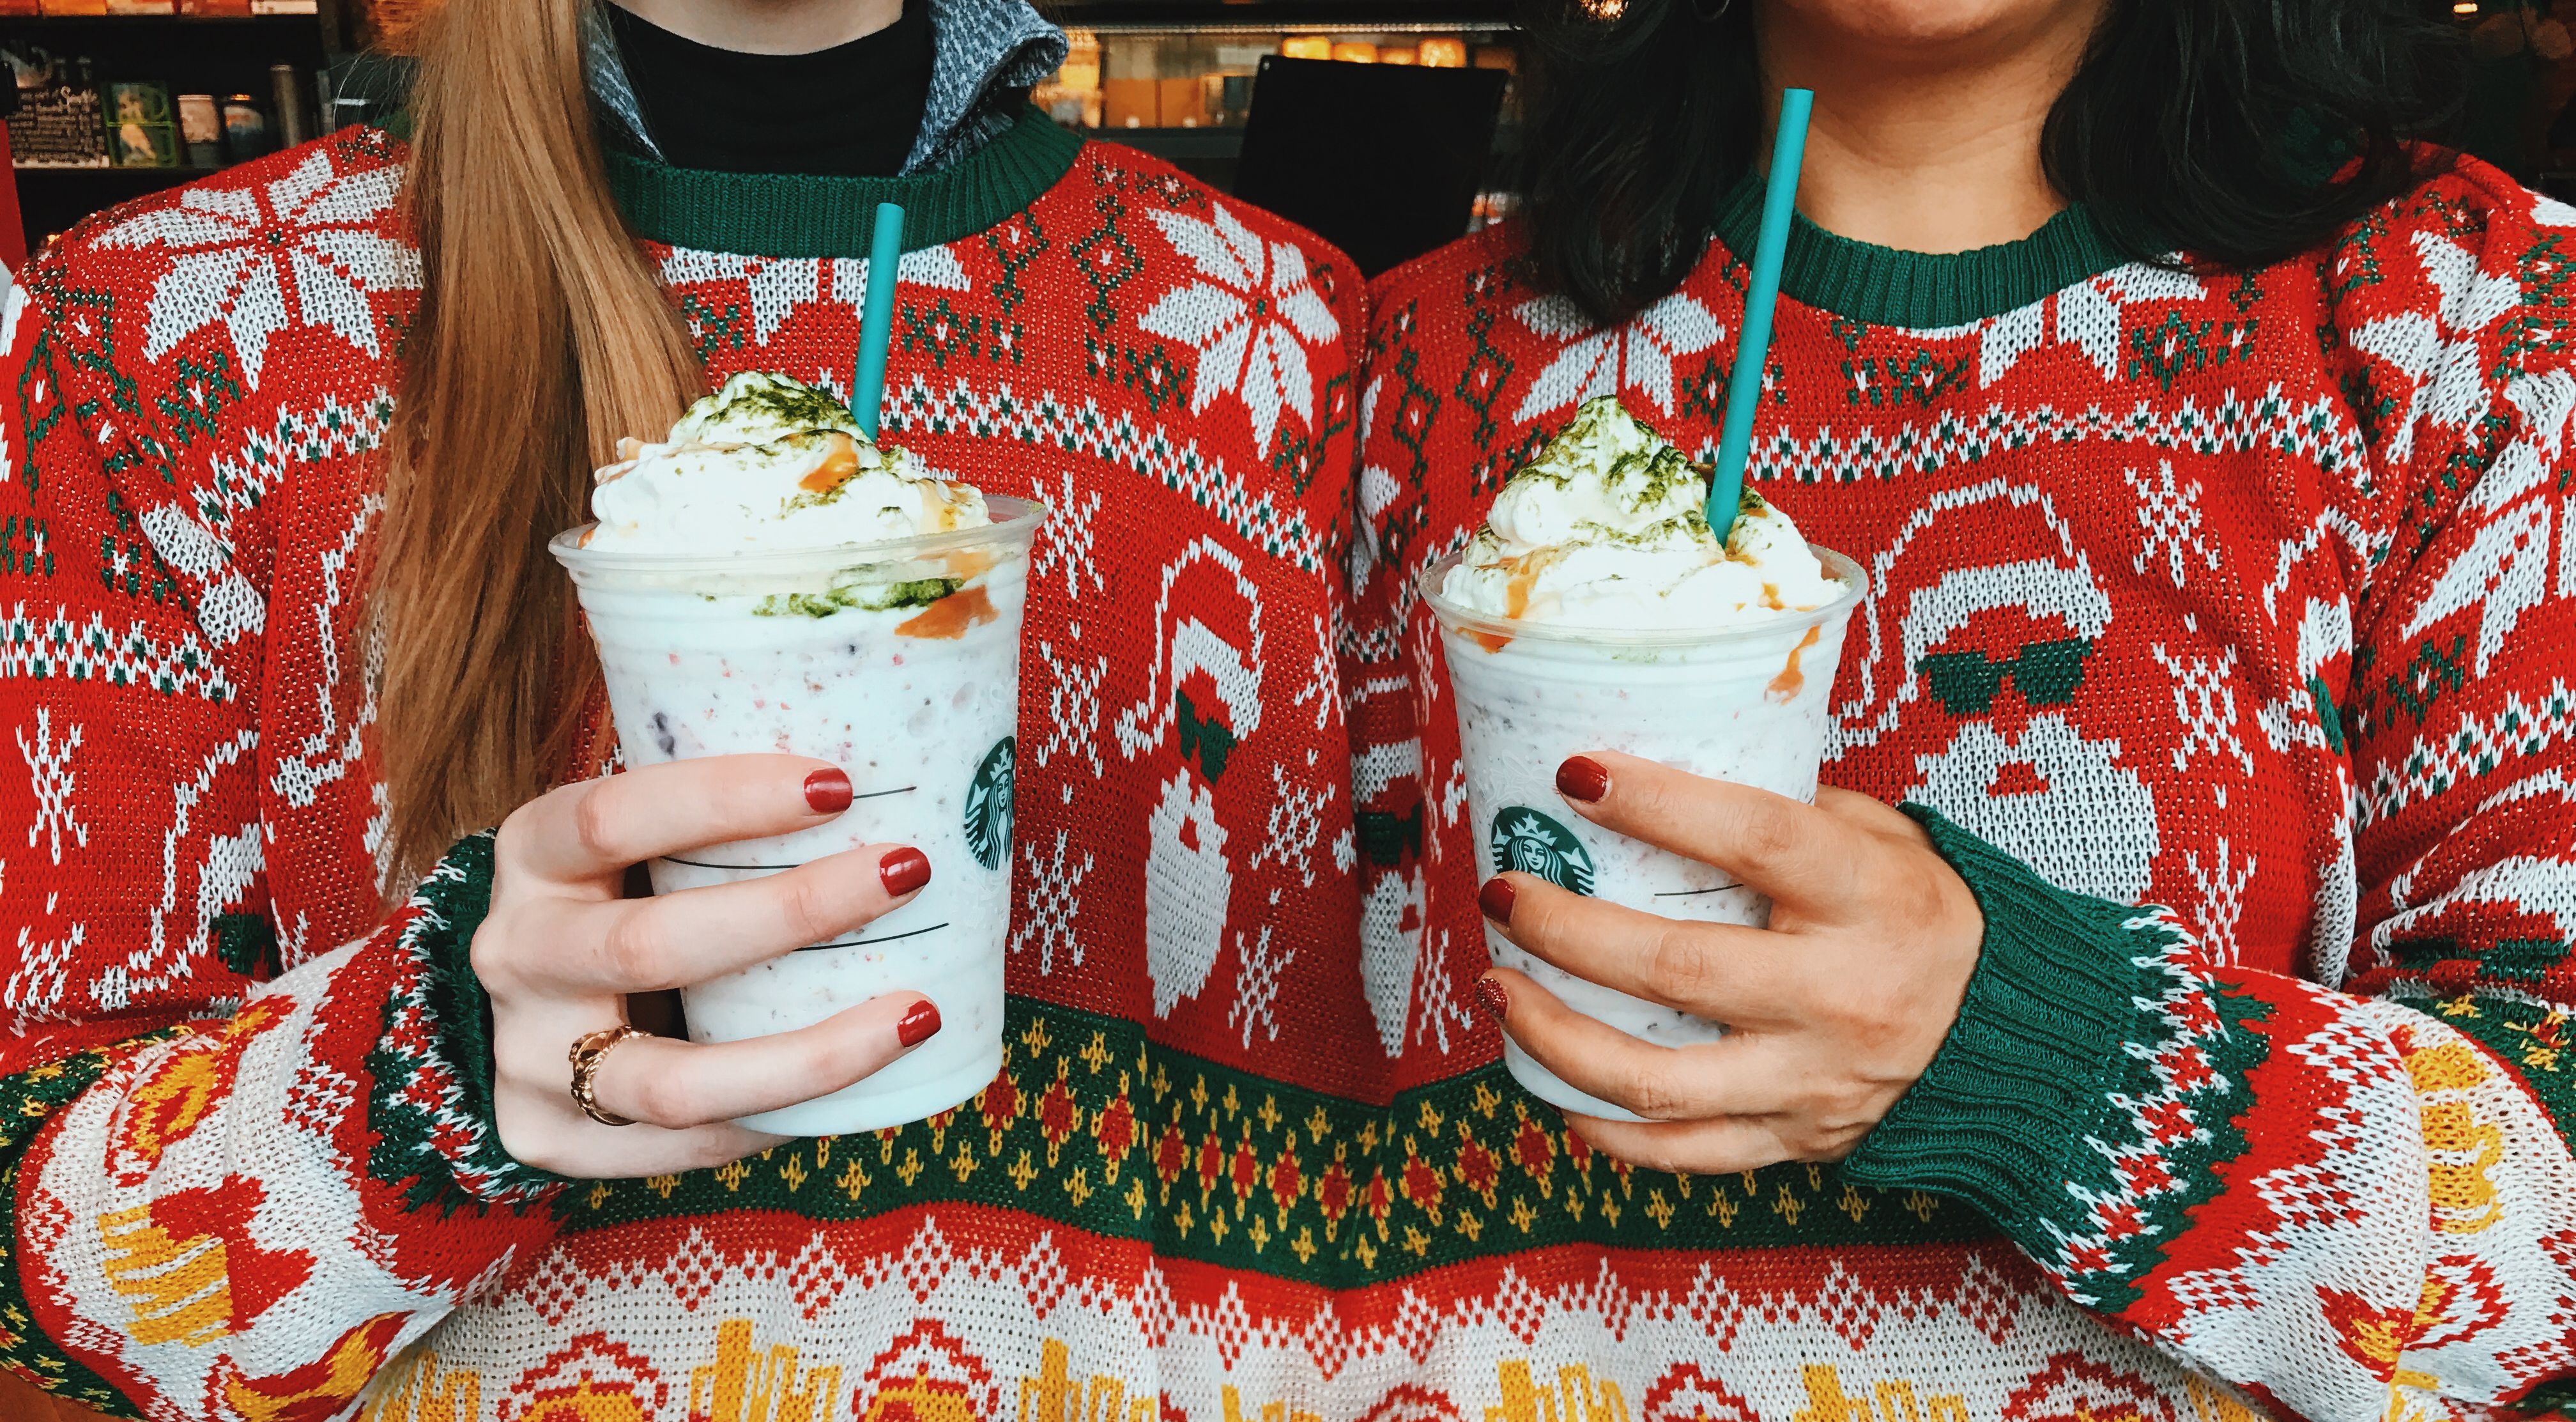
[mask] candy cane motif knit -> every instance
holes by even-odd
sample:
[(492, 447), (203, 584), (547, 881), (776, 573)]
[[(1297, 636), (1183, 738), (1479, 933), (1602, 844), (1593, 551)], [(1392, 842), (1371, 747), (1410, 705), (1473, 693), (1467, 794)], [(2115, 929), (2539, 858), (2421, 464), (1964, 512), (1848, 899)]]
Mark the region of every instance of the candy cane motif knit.
[[(1915, 807), (1986, 908), (1989, 938), (1960, 1023), (1929, 1072), (1812, 1200), (1750, 1181), (1635, 1181), (1650, 1209), (1727, 1221), (1693, 1242), (1773, 1244), (1669, 1267), (1605, 1259), (1597, 1296), (1540, 1293), (1538, 1339), (1581, 1298), (1608, 1297), (1627, 1406), (1787, 1419), (2233, 1415), (2241, 1397), (2283, 1414), (2336, 1419), (2478, 1416), (2494, 1403), (2544, 1411), (2576, 1395), (2576, 1057), (2568, 1051), (2576, 881), (2576, 652), (2574, 211), (2464, 162), (2308, 256), (2253, 273), (2188, 274), (2120, 263), (2079, 210), (2024, 243), (1951, 258), (1908, 257), (1802, 228), (1793, 244), (1750, 476), (1817, 541), (1855, 556), (1870, 577), (1833, 697), (1826, 779)], [(1719, 242), (1676, 291), (1607, 332), (1531, 285), (1510, 233), (1490, 234), (1397, 271), (1376, 285), (1355, 577), (1382, 611), (1354, 717), (1404, 771), (1366, 785), (1362, 822), (1405, 824), (1399, 855), (1362, 890), (1415, 905), (1425, 923), (1421, 973), (1454, 994), (1478, 972), (1476, 860), (1436, 637), (1408, 579), (1466, 537), (1501, 478), (1584, 397), (1612, 393), (1688, 448), (1714, 451), (1756, 213), (1749, 188), (1726, 211)], [(1958, 1204), (1906, 1217), (1934, 1196), (1972, 1208), (2013, 1244), (1929, 1242)], [(2033, 1299), (2031, 1264), (2062, 1303)]]

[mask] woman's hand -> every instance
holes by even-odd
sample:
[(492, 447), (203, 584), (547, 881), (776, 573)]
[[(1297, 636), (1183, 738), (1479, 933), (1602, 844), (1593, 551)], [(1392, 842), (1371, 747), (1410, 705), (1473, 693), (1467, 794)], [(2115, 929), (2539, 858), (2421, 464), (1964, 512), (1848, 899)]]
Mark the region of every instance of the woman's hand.
[(1789, 1160), (1820, 1161), (1845, 1157), (1926, 1069), (1957, 1017), (1984, 935), (1978, 903), (1912, 820), (1865, 796), (1824, 788), (1813, 807), (1769, 792), (1702, 778), (1634, 757), (1602, 753), (1565, 762), (1557, 785), (1575, 811), (1605, 828), (1721, 868), (1774, 900), (1770, 929), (1671, 920), (1568, 892), (1519, 872), (1488, 880), (1480, 898), (1486, 914), (1514, 944), (1576, 976), (1731, 1026), (1723, 1040), (1676, 1049), (1654, 1046), (1574, 1012), (1525, 974), (1498, 967), (1478, 985), (1478, 995), (1522, 1049), (1574, 1087), (1648, 1118), (1641, 1125), (1567, 1113), (1570, 1126), (1595, 1148), (1639, 1166), (1693, 1173), (1729, 1173)]
[(839, 815), (853, 799), (847, 775), (822, 761), (779, 755), (745, 755), (664, 763), (561, 788), (520, 807), (499, 829), (490, 911), (474, 937), (470, 957), (492, 1006), (497, 1126), (503, 1147), (519, 1162), (579, 1178), (628, 1178), (712, 1166), (741, 1157), (780, 1139), (730, 1123), (730, 1118), (813, 1099), (869, 1076), (938, 1030), (937, 1009), (917, 992), (883, 995), (806, 1028), (734, 1043), (701, 1045), (660, 1037), (630, 1037), (610, 1049), (593, 1078), (597, 1105), (636, 1124), (617, 1128), (589, 1119), (570, 1096), (569, 1048), (583, 1035), (625, 1023), (625, 996), (698, 983), (855, 930), (905, 902), (931, 879), (929, 862), (914, 848), (868, 845), (773, 875), (645, 899), (622, 897), (626, 869), (648, 859), (721, 843), (806, 829)]

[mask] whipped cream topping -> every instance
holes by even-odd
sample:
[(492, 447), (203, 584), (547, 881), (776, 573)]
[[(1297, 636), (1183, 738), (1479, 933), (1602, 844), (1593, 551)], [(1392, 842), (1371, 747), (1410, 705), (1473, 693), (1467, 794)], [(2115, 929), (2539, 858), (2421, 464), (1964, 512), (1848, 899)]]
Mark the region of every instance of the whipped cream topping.
[(992, 522), (979, 490), (936, 476), (900, 447), (869, 441), (835, 395), (779, 374), (745, 371), (693, 405), (659, 443), (624, 441), (619, 462), (598, 471), (591, 506), (597, 522), (585, 546), (595, 550), (678, 555), (813, 549), (872, 544)]
[(1569, 424), (1508, 482), (1442, 588), (1445, 599), (1490, 616), (1600, 629), (1679, 630), (1745, 625), (1822, 606), (1843, 595), (1843, 585), (1827, 573), (1789, 518), (1748, 489), (1731, 536), (1721, 545), (1704, 515), (1709, 477), (1662, 437), (1630, 416), (1615, 397), (1599, 397), (1583, 404)]

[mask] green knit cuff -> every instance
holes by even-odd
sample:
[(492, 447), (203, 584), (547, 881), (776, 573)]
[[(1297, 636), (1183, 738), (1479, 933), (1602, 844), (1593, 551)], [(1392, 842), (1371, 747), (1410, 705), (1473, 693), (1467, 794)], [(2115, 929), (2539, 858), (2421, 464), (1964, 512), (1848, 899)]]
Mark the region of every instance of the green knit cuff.
[(2071, 1179), (2087, 1174), (2085, 1140), (2131, 1063), (2124, 1048), (2141, 1021), (2135, 1002), (2146, 991), (2138, 956), (2167, 944), (2172, 930), (2142, 917), (2141, 910), (2060, 891), (2013, 858), (1919, 804), (1900, 807), (1925, 827), (1936, 849), (1966, 881), (1985, 915), (1985, 938), (1958, 1020), (1930, 1066), (1846, 1162), (1845, 1175), (1859, 1183), (1930, 1190), (1960, 1197), (2005, 1226), (2064, 1211)]
[(429, 874), (392, 925), (396, 963), (383, 1036), (366, 1060), (370, 1079), (369, 1124), (376, 1139), (368, 1164), (378, 1179), (402, 1186), (412, 1207), (450, 1209), (478, 1204), (514, 1207), (532, 1203), (565, 1182), (565, 1177), (515, 1161), (502, 1146), (494, 1117), (494, 1063), (489, 1000), (470, 967), (471, 941), (489, 909), (495, 838), (489, 831), (459, 841)]

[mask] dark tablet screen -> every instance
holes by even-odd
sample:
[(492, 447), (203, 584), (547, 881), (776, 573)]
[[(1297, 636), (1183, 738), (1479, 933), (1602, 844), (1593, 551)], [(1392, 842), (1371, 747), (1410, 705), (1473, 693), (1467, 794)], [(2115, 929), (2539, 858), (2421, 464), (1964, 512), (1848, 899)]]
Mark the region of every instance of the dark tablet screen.
[(1373, 275), (1464, 235), (1489, 155), (1507, 75), (1491, 69), (1445, 69), (1289, 59), (1274, 55), (1262, 58), (1243, 140), (1236, 195), (1311, 229), (1347, 252), (1366, 275)]

